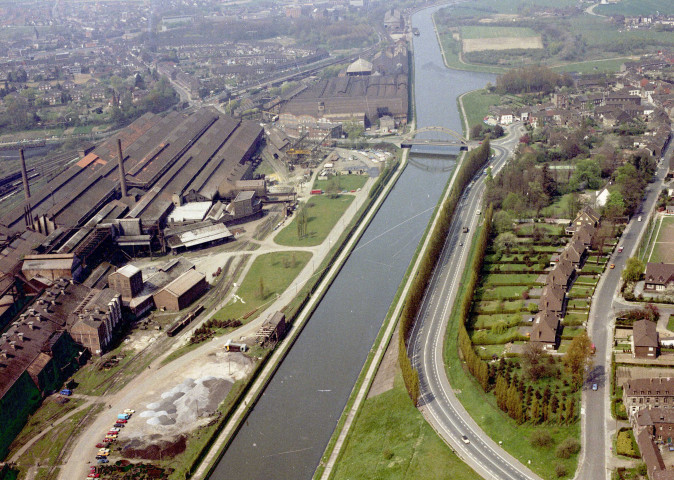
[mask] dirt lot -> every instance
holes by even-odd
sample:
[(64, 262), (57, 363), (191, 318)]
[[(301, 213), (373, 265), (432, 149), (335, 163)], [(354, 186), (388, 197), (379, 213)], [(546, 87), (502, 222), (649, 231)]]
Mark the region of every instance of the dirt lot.
[(674, 368), (659, 368), (637, 367), (638, 366), (630, 367), (619, 366), (617, 370), (616, 375), (618, 384), (621, 385), (627, 380), (647, 377), (659, 377), (661, 378), (674, 377)]
[[(147, 451), (151, 456), (158, 447), (180, 442), (181, 436), (200, 426), (207, 424), (216, 411), (219, 404), (224, 400), (234, 381), (244, 378), (252, 369), (252, 361), (243, 354), (220, 351), (212, 354), (202, 362), (192, 364), (174, 376), (165, 379), (143, 394), (135, 404), (137, 411), (120, 434), (122, 450), (133, 449), (132, 457), (139, 457), (138, 452)], [(155, 448), (147, 448), (153, 444)]]
[(539, 49), (543, 48), (542, 40), (539, 35), (538, 37), (510, 37), (488, 38), (466, 39), (462, 40), (463, 52), (465, 53), (477, 51), (496, 50), (521, 49)]

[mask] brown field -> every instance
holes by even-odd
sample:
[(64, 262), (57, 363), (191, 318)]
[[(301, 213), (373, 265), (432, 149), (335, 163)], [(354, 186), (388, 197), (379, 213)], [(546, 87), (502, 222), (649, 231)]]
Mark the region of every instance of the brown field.
[(486, 38), (463, 39), (463, 52), (465, 53), (477, 51), (494, 50), (523, 49), (539, 49), (543, 48), (542, 40), (540, 36), (532, 37), (508, 37)]

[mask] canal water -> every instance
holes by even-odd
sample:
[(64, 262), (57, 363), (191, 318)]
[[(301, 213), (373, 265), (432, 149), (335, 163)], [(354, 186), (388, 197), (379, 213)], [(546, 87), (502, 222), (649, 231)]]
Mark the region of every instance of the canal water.
[[(215, 480), (230, 478), (251, 479), (311, 479), (391, 304), (394, 296), (450, 175), (441, 168), (419, 168), (411, 163), (404, 171), (335, 280), (241, 429), (219, 462), (211, 478)], [(455, 98), (463, 92), (483, 87), (493, 76), (445, 69), (431, 19), (432, 9), (426, 9), (414, 15), (413, 24), (422, 34), (414, 40), (417, 127), (442, 126), (461, 132), (461, 122)], [(451, 161), (434, 158), (429, 165)], [(415, 155), (415, 160), (424, 163), (423, 155)]]

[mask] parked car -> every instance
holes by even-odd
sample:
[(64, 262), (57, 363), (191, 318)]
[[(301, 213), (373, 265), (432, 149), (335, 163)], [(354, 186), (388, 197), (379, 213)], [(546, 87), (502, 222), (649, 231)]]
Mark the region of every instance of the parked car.
[(88, 476), (88, 478), (100, 478), (100, 474), (96, 473), (90, 473)]
[(612, 269), (616, 268), (615, 267), (615, 264), (610, 264), (609, 268)]
[(124, 412), (125, 413), (130, 415), (131, 414), (135, 413), (135, 410), (131, 409), (125, 409)]
[(598, 386), (597, 383), (593, 383), (592, 385), (592, 389), (593, 391), (597, 391), (598, 390)]
[(129, 421), (126, 419), (122, 419), (118, 418), (116, 421), (116, 423), (125, 424)]
[(60, 391), (60, 395), (68, 396), (72, 395), (72, 390), (68, 389), (63, 389)]
[(122, 428), (126, 425), (119, 423), (115, 423), (114, 426), (114, 428)]
[(103, 457), (104, 458), (100, 458), (96, 461), (100, 464), (104, 464), (109, 463), (109, 460), (107, 458)]
[(622, 245), (618, 247), (618, 253), (622, 253), (624, 247)]
[(97, 454), (95, 458), (98, 460), (105, 459), (107, 459), (107, 456), (105, 455)]
[(95, 446), (98, 448), (105, 448), (106, 445), (103, 443), (97, 443)]

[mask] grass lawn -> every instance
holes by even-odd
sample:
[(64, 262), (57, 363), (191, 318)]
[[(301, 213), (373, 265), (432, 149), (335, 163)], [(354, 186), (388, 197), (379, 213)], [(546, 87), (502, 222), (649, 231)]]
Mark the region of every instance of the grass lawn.
[(507, 311), (514, 310), (520, 310), (524, 307), (523, 300), (503, 301), (503, 305), (498, 301), (493, 300), (491, 301), (481, 301), (476, 303), (475, 309), (479, 311), (492, 312), (497, 312), (501, 310), (505, 310)]
[(297, 220), (298, 216), (296, 212), (291, 223), (280, 232), (275, 238), (275, 242), (280, 245), (295, 246), (315, 246), (321, 244), (325, 239), (330, 231), (342, 216), (344, 212), (354, 199), (354, 195), (339, 195), (333, 199), (327, 195), (319, 195), (311, 197), (303, 208), (307, 208), (307, 222), (306, 235), (301, 238), (298, 238)]
[[(497, 324), (500, 322), (504, 322), (510, 326), (514, 325), (518, 325), (521, 321), (521, 314), (504, 314), (486, 315), (483, 314), (474, 316), (472, 320), (472, 324), (473, 328), (477, 329), (482, 328), (489, 328), (493, 325)], [(516, 322), (514, 317), (518, 317)]]
[[(460, 57), (461, 47), (461, 43), (452, 37), (452, 33), (446, 26), (438, 24), (438, 36), (440, 40), (440, 44), (445, 62), (448, 67), (455, 69), (481, 72), (498, 73), (504, 73), (508, 69), (492, 66), (486, 66), (470, 64), (462, 62)], [(437, 19), (437, 11), (433, 16)]]
[[(122, 344), (113, 350), (109, 352), (103, 357), (87, 364), (75, 373), (72, 378), (78, 384), (76, 388), (76, 393), (91, 395), (102, 395), (110, 385), (110, 381), (115, 374), (127, 366), (134, 357), (134, 351)], [(114, 355), (118, 358), (120, 362), (109, 368), (101, 368), (102, 364), (107, 360), (111, 359)], [(118, 389), (123, 386), (121, 379), (117, 379), (116, 383), (119, 382)]]
[(10, 452), (8, 457), (12, 456), (14, 451), (18, 450), (29, 441), (37, 434), (54, 421), (83, 404), (84, 400), (72, 398), (66, 403), (62, 405), (58, 403), (51, 398), (47, 398), (43, 403), (28, 419), (26, 424), (10, 446)]
[(535, 265), (529, 267), (525, 264), (521, 263), (489, 263), (484, 266), (483, 270), (489, 272), (502, 272), (500, 273), (509, 272), (527, 272), (531, 270), (536, 270), (539, 268)]
[(568, 327), (568, 326), (563, 328), (562, 338), (566, 338), (571, 339), (579, 335), (586, 330), (584, 328), (572, 327)]
[(585, 309), (589, 308), (590, 302), (584, 299), (573, 299), (568, 301), (568, 303), (567, 307), (571, 309)]
[(574, 285), (569, 291), (567, 296), (570, 298), (583, 298), (590, 297), (594, 291), (594, 287), (585, 287)]
[(501, 99), (500, 95), (489, 93), (484, 89), (467, 93), (462, 98), (469, 128), (477, 124), (483, 125), (483, 120), (487, 113), (490, 106), (499, 104)]
[(245, 323), (253, 319), (256, 315), (252, 315), (245, 319), (243, 317), (249, 313), (276, 299), (277, 295), (286, 290), (313, 255), (309, 252), (276, 252), (261, 255), (256, 258), (236, 293), (241, 300), (235, 299), (215, 314), (215, 318), (222, 319), (238, 319)]
[(602, 273), (604, 270), (604, 266), (600, 265), (585, 263), (581, 270), (581, 274), (589, 273), (593, 274)]
[[(364, 175), (340, 175), (336, 176), (336, 180), (338, 187), (342, 190), (348, 191), (355, 190), (364, 186), (366, 182), (368, 177)], [(327, 180), (315, 180), (313, 187), (315, 189), (320, 189), (325, 191), (328, 185), (329, 181)]]
[(47, 433), (39, 440), (32, 445), (18, 460), (18, 465), (24, 469), (36, 464), (49, 465), (53, 466), (58, 464), (59, 456), (64, 449), (69, 438), (78, 434), (83, 428), (86, 422), (82, 423), (85, 417), (90, 412), (94, 415), (103, 409), (103, 404), (97, 404), (76, 413), (70, 418)]
[(469, 334), (474, 345), (486, 345), (503, 344), (516, 341), (517, 340), (526, 340), (520, 335), (517, 327), (507, 328), (503, 333), (494, 333), (489, 330), (475, 330), (469, 333)]
[(484, 290), (481, 295), (481, 300), (494, 300), (510, 298), (521, 298), (522, 293), (530, 288), (528, 285), (519, 285), (515, 286), (498, 286), (485, 289)]
[(393, 389), (365, 401), (351, 432), (333, 475), (333, 480), (378, 479), (412, 479), (478, 480), (480, 477), (457, 457), (437, 435), (410, 401), (398, 370)]
[[(529, 224), (520, 226), (516, 228), (516, 234), (521, 235), (532, 235), (535, 227), (537, 231), (538, 231), (544, 234), (547, 233), (556, 236), (560, 234), (561, 230), (561, 226), (559, 225), (544, 223), (538, 223), (534, 224)], [(555, 251), (559, 247), (554, 247)]]
[(570, 72), (575, 72), (583, 74), (602, 73), (606, 72), (611, 73), (618, 72), (620, 69), (622, 64), (633, 59), (627, 57), (622, 58), (614, 58), (602, 60), (595, 60), (572, 63), (560, 66), (552, 67), (552, 70), (559, 73)]
[(672, 236), (674, 233), (674, 216), (662, 216), (660, 222), (656, 223), (653, 235), (654, 239), (649, 245), (649, 249), (647, 250), (645, 260), (649, 262), (661, 262), (670, 263), (674, 261), (674, 244), (662, 242), (671, 242)]
[(541, 210), (541, 214), (545, 217), (564, 218), (570, 218), (569, 212), (570, 210), (569, 202), (573, 199), (573, 194), (569, 193), (560, 197), (556, 197), (551, 205), (545, 207)]
[(514, 273), (504, 274), (492, 273), (482, 277), (483, 284), (489, 286), (494, 285), (498, 285), (521, 284), (530, 286), (534, 284), (539, 275), (537, 274), (518, 274)]
[(674, 315), (670, 315), (670, 316), (668, 320), (667, 329), (673, 332), (674, 332)]

